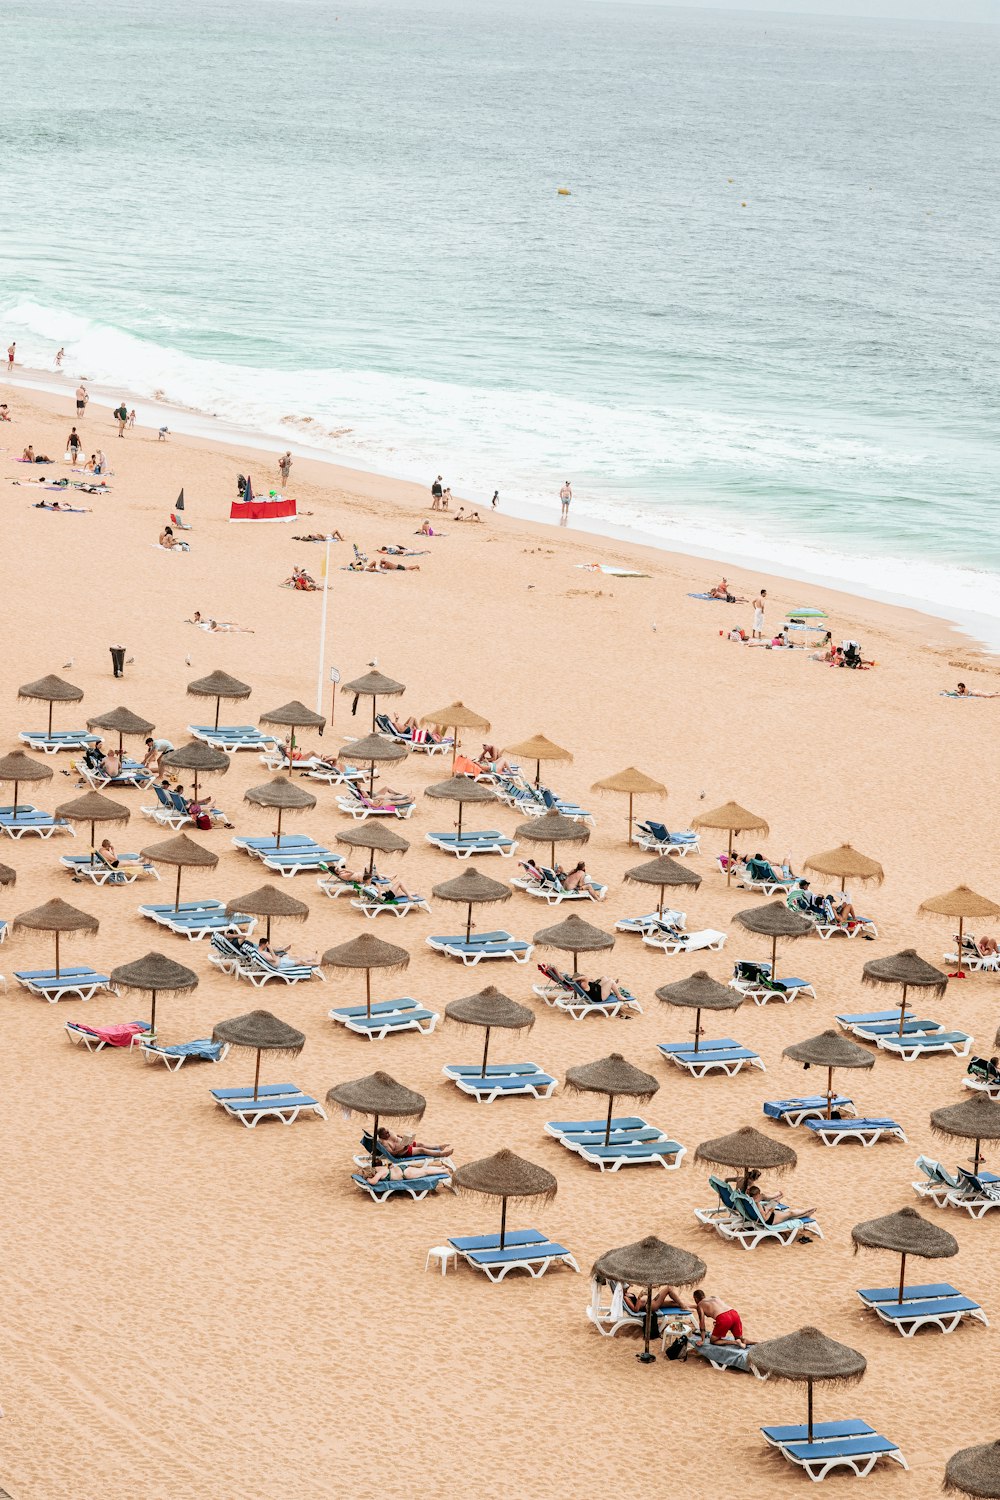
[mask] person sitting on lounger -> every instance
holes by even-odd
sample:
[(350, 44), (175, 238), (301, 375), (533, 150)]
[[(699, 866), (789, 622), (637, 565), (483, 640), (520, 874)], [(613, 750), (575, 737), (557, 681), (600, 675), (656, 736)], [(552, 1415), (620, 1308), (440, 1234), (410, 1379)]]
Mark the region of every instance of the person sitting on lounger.
[(557, 874), (564, 888), (569, 891), (589, 891), (594, 899), (602, 900), (607, 891), (599, 889), (597, 885), (587, 872), (585, 863), (581, 860), (570, 873), (563, 871), (561, 867), (557, 867)]
[(616, 981), (607, 976), (594, 980), (589, 980), (575, 976), (579, 984), (587, 993), (591, 1002), (595, 1004), (606, 1002), (612, 998), (625, 1002), (628, 998), (623, 992)]
[(646, 1288), (629, 1286), (623, 1289), (623, 1300), (627, 1309), (636, 1313), (644, 1313), (649, 1306), (654, 1314), (666, 1307), (689, 1310), (688, 1306), (677, 1291), (673, 1287), (667, 1286), (657, 1289), (650, 1299)]
[[(224, 813), (199, 799), (193, 798), (187, 802), (188, 815), (193, 819), (195, 826), (204, 831), (208, 831), (214, 826), (220, 825), (226, 828), (231, 828), (235, 826), (225, 817)], [(183, 796), (183, 788), (177, 787), (177, 792)]]
[[(429, 1173), (426, 1165), (415, 1165), (400, 1166), (386, 1161), (374, 1166), (368, 1165), (361, 1169), (361, 1174), (366, 1182), (373, 1185), (386, 1181), (418, 1180), (427, 1177)], [(452, 1183), (449, 1175), (440, 1173), (440, 1169), (434, 1169), (434, 1175), (439, 1178), (432, 1190), (436, 1192), (439, 1187), (448, 1187)]]
[(374, 886), (359, 881), (359, 888), (360, 894), (369, 900), (375, 900), (388, 904), (395, 904), (412, 901), (418, 899), (415, 894), (409, 891), (398, 878)]
[(515, 769), (506, 759), (502, 758), (498, 749), (493, 745), (483, 743), (479, 759), (483, 762), (494, 775), (506, 775), (515, 773)]
[(992, 957), (1000, 954), (1000, 946), (995, 938), (988, 936), (978, 939), (974, 938), (968, 939), (974, 946), (975, 952), (979, 957)]
[(781, 1202), (780, 1195), (765, 1195), (759, 1183), (751, 1182), (747, 1189), (747, 1196), (754, 1201), (764, 1222), (771, 1227), (788, 1221), (807, 1217), (813, 1213), (814, 1209), (793, 1210), (789, 1208), (780, 1209), (776, 1206)]
[(95, 744), (91, 745), (84, 751), (83, 760), (88, 769), (98, 774), (104, 774), (105, 758), (102, 742), (98, 740)]
[(393, 1132), (384, 1126), (380, 1126), (378, 1132), (378, 1141), (383, 1148), (394, 1156), (400, 1157), (408, 1156), (445, 1157), (452, 1155), (454, 1148), (449, 1144), (432, 1145), (418, 1140), (414, 1137), (401, 1135)]
[(282, 961), (287, 959), (289, 965), (315, 969), (319, 963), (319, 955), (315, 953), (308, 955), (292, 956), (290, 947), (280, 948), (273, 947), (268, 939), (263, 938), (256, 945), (257, 951), (262, 958), (278, 967)]
[(519, 862), (521, 868), (525, 871), (525, 875), (527, 879), (533, 882), (542, 883), (545, 879), (545, 875), (534, 859), (529, 857), (527, 860)]
[(105, 775), (111, 779), (115, 779), (120, 775), (122, 767), (122, 760), (117, 750), (113, 749), (105, 753), (103, 770)]
[(703, 1290), (697, 1289), (694, 1293), (694, 1303), (700, 1331), (703, 1336), (707, 1333), (707, 1324), (712, 1323), (711, 1344), (733, 1343), (740, 1347), (746, 1347), (741, 1317), (739, 1313), (718, 1296), (706, 1294)]

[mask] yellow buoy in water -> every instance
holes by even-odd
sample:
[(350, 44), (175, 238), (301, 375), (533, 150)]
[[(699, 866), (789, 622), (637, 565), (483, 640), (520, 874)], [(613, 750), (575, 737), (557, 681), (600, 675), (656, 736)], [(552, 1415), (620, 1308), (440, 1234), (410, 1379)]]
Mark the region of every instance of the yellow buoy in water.
[(563, 196), (571, 196), (571, 190), (564, 188), (559, 188), (557, 191), (558, 195)]

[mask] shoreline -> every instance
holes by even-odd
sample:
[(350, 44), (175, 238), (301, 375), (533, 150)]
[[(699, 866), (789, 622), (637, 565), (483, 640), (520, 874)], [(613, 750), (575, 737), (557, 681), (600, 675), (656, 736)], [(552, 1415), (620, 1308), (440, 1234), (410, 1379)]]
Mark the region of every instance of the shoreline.
[[(739, 571), (844, 596), (843, 614), (857, 614), (850, 601), (860, 601), (913, 614), (946, 627), (955, 647), (965, 643), (990, 658), (1000, 656), (1000, 619), (958, 608), (945, 612), (931, 601), (865, 587), (856, 581), (749, 555), (739, 564), (728, 549), (699, 546), (686, 540), (684, 546), (669, 545), (650, 531), (589, 514), (574, 502), (569, 528), (558, 527), (558, 498), (553, 499), (551, 512), (527, 502), (501, 501), (502, 510), (491, 512), (488, 499), (480, 502), (468, 493), (453, 490), (453, 499), (492, 518), (500, 514), (551, 531), (648, 550), (677, 564), (686, 559), (716, 563), (726, 574)], [(300, 439), (255, 431), (209, 413), (167, 402), (89, 382), (83, 377), (95, 407), (110, 411), (119, 399), (162, 416), (174, 443), (179, 439), (189, 446), (223, 447), (237, 456), (240, 448), (274, 457), (282, 445), (291, 451), (300, 473), (304, 464), (317, 464), (332, 472), (336, 486), (346, 492), (375, 499), (391, 497), (387, 489), (402, 490), (429, 510), (430, 491), (411, 479), (385, 470), (342, 463), (335, 454)], [(56, 401), (64, 399), (71, 417), (76, 377), (27, 366), (16, 366), (13, 377), (3, 371), (2, 385)], [(137, 421), (137, 429), (156, 433), (156, 425)], [(765, 548), (767, 539), (761, 538), (757, 545)], [(582, 517), (583, 525), (576, 524), (575, 517)]]

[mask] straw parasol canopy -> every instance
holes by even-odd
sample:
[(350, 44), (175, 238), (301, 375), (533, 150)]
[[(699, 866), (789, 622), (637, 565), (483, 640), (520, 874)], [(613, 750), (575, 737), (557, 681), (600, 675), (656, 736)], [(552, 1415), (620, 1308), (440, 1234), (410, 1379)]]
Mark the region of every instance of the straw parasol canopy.
[(539, 734), (527, 740), (504, 748), (504, 754), (536, 762), (535, 786), (540, 783), (540, 766), (542, 762), (572, 762), (573, 756), (569, 751), (559, 746), (543, 735)]
[(625, 871), (624, 881), (655, 886), (659, 891), (658, 913), (661, 918), (663, 914), (666, 887), (690, 886), (696, 889), (700, 886), (702, 877), (693, 870), (674, 857), (661, 856)]
[(615, 944), (614, 936), (590, 924), (574, 913), (559, 923), (534, 934), (533, 943), (541, 946), (571, 952), (574, 960), (574, 978), (578, 973), (578, 957), (581, 952), (594, 952), (610, 950)]
[(803, 916), (792, 911), (782, 901), (774, 901), (763, 906), (734, 913), (734, 921), (750, 932), (771, 939), (771, 979), (777, 981), (776, 960), (777, 943), (779, 939), (799, 939), (813, 932), (813, 923)]
[(898, 1289), (898, 1299), (901, 1303), (904, 1297), (906, 1260), (908, 1255), (927, 1259), (950, 1258), (958, 1253), (958, 1242), (951, 1234), (922, 1217), (913, 1207), (905, 1207), (900, 1211), (855, 1225), (851, 1232), (856, 1252), (859, 1248), (890, 1251), (901, 1255), (901, 1262)]
[(664, 797), (668, 794), (665, 785), (635, 768), (630, 766), (624, 770), (594, 783), (591, 790), (596, 791), (622, 794), (628, 796), (628, 843), (632, 844), (633, 822), (633, 805), (635, 797), (654, 795)]
[(902, 991), (900, 1010), (899, 1033), (902, 1034), (906, 1013), (907, 990), (911, 988), (918, 988), (937, 998), (943, 995), (947, 987), (948, 976), (925, 961), (911, 948), (886, 957), (873, 959), (865, 963), (862, 973), (862, 983), (874, 987), (900, 987)]
[(326, 726), (326, 716), (309, 709), (298, 700), (292, 700), (276, 709), (260, 715), (259, 720), (260, 724), (273, 724), (288, 728), (290, 732), (290, 751), (294, 752), (296, 744), (295, 729), (315, 728), (321, 736)]
[(135, 714), (126, 707), (120, 706), (105, 714), (86, 720), (87, 729), (119, 734), (118, 749), (119, 756), (123, 755), (123, 738), (128, 737), (140, 737), (149, 735), (153, 732), (155, 725)]
[(854, 884), (881, 884), (884, 879), (883, 867), (879, 862), (857, 851), (849, 844), (845, 844), (805, 859), (803, 868), (812, 872), (841, 880), (841, 891), (845, 890), (848, 879)]
[(13, 807), (18, 808), (18, 788), (20, 783), (37, 783), (51, 779), (54, 773), (51, 767), (31, 757), (21, 749), (15, 749), (7, 755), (0, 758), (0, 782), (14, 782)]
[(769, 832), (769, 826), (765, 820), (750, 812), (735, 802), (731, 800), (720, 807), (698, 815), (692, 819), (692, 827), (696, 829), (702, 828), (728, 831), (727, 886), (731, 884), (733, 839), (735, 833), (759, 833), (766, 837)]
[(247, 790), (243, 798), (249, 805), (277, 810), (276, 847), (280, 848), (282, 816), (289, 811), (295, 812), (313, 808), (318, 804), (316, 796), (291, 782), (286, 776), (278, 775), (269, 782)]
[(18, 698), (44, 701), (48, 703), (48, 736), (52, 734), (53, 705), (57, 703), (78, 702), (84, 697), (83, 690), (52, 674), (38, 680), (21, 686), (18, 690)]
[(957, 960), (958, 972), (955, 977), (962, 977), (964, 926), (965, 919), (994, 921), (1000, 914), (1000, 906), (975, 892), (965, 885), (961, 885), (946, 893), (924, 901), (918, 908), (918, 914), (939, 916), (958, 921), (958, 953)]
[(452, 768), (454, 769), (459, 747), (460, 731), (464, 729), (473, 730), (478, 734), (487, 734), (491, 727), (490, 721), (470, 709), (459, 700), (447, 707), (426, 715), (421, 720), (421, 725), (446, 730), (451, 729), (453, 736), (453, 747)]
[(807, 1434), (809, 1443), (813, 1441), (813, 1384), (819, 1381), (843, 1385), (858, 1382), (864, 1374), (867, 1364), (866, 1359), (859, 1352), (828, 1337), (815, 1327), (805, 1326), (794, 1333), (750, 1346), (748, 1357), (751, 1368), (761, 1376), (807, 1384)]
[(73, 907), (59, 898), (55, 898), (42, 905), (21, 914), (14, 919), (12, 926), (15, 933), (27, 930), (53, 933), (55, 940), (55, 976), (60, 977), (60, 938), (63, 933), (94, 935), (99, 929), (99, 920), (90, 914)]
[(515, 828), (515, 839), (536, 843), (548, 843), (550, 847), (550, 864), (555, 865), (555, 843), (588, 843), (590, 836), (590, 828), (580, 820), (565, 816), (554, 809), (550, 809), (540, 817), (529, 819)]
[(832, 1119), (833, 1092), (832, 1075), (835, 1068), (867, 1069), (873, 1067), (875, 1059), (867, 1050), (834, 1030), (830, 1029), (800, 1043), (793, 1044), (783, 1049), (783, 1055), (801, 1063), (806, 1067), (815, 1066), (826, 1067), (828, 1074), (826, 1119)]
[(370, 697), (372, 701), (372, 732), (374, 732), (377, 708), (377, 698), (385, 696), (399, 696), (405, 692), (405, 686), (374, 668), (364, 675), (342, 686), (341, 691), (354, 696), (355, 702), (352, 706), (352, 715), (357, 709), (357, 700), (361, 697)]
[(456, 1190), (479, 1197), (500, 1198), (502, 1203), (499, 1248), (505, 1248), (507, 1204), (511, 1199), (520, 1201), (537, 1198), (548, 1203), (557, 1193), (557, 1180), (549, 1171), (520, 1157), (506, 1147), (491, 1156), (479, 1159), (458, 1168), (452, 1177), (452, 1185)]
[(958, 1492), (984, 1500), (996, 1500), (1000, 1495), (1000, 1440), (988, 1443), (971, 1446), (956, 1452), (949, 1460), (946, 1466), (943, 1488), (946, 1492)]
[(332, 1087), (327, 1092), (327, 1102), (336, 1105), (347, 1114), (355, 1113), (373, 1117), (371, 1163), (374, 1168), (377, 1159), (379, 1118), (413, 1119), (418, 1121), (425, 1112), (427, 1102), (424, 1096), (404, 1086), (382, 1070)]
[(930, 1118), (933, 1132), (937, 1135), (975, 1140), (973, 1172), (978, 1175), (981, 1158), (981, 1141), (986, 1140), (1000, 1140), (1000, 1102), (984, 1094), (976, 1094), (960, 1102), (932, 1111)]
[(327, 950), (321, 960), (321, 965), (348, 970), (363, 970), (365, 974), (367, 1016), (371, 1016), (371, 971), (375, 969), (391, 971), (401, 971), (409, 965), (410, 956), (407, 951), (395, 945), (385, 942), (371, 934), (365, 933), (347, 942)]
[(695, 1159), (743, 1170), (744, 1176), (740, 1186), (745, 1192), (751, 1171), (783, 1171), (796, 1165), (797, 1155), (792, 1148), (749, 1126), (745, 1126), (730, 1134), (703, 1142), (696, 1148)]
[(365, 764), (370, 765), (369, 794), (373, 794), (376, 763), (395, 762), (406, 759), (407, 755), (406, 748), (373, 731), (362, 738), (346, 744), (338, 753), (337, 759), (345, 759), (351, 763)]
[(644, 1348), (638, 1359), (644, 1363), (656, 1362), (649, 1349), (653, 1324), (652, 1295), (654, 1288), (692, 1286), (703, 1280), (707, 1267), (699, 1257), (650, 1235), (638, 1242), (606, 1252), (592, 1265), (591, 1276), (595, 1281), (624, 1286), (635, 1285), (645, 1287), (647, 1295), (646, 1315), (644, 1321)]
[(258, 1099), (261, 1052), (266, 1051), (289, 1056), (298, 1056), (305, 1044), (305, 1035), (265, 1010), (256, 1010), (249, 1013), (217, 1023), (213, 1029), (213, 1040), (227, 1043), (233, 1048), (256, 1052), (256, 1058), (253, 1099)]
[(16, 883), (17, 873), (15, 869), (5, 864), (0, 863), (0, 886), (12, 886)]
[(509, 887), (473, 869), (468, 869), (459, 876), (432, 888), (432, 895), (443, 900), (467, 905), (467, 918), (466, 941), (470, 941), (472, 926), (472, 904), (494, 904), (507, 901), (514, 894)]
[(218, 729), (220, 701), (223, 698), (233, 701), (246, 700), (251, 694), (252, 688), (224, 671), (216, 670), (208, 676), (189, 683), (187, 689), (189, 695), (213, 698), (216, 700), (214, 727)]
[(155, 1036), (157, 995), (161, 992), (179, 992), (193, 990), (199, 983), (198, 975), (192, 970), (155, 951), (151, 951), (139, 960), (113, 968), (109, 977), (111, 984), (120, 989), (150, 992), (151, 1000), (150, 1030)]
[(462, 832), (462, 821), (464, 806), (496, 802), (496, 795), (492, 788), (465, 775), (454, 776), (443, 782), (433, 784), (425, 788), (425, 795), (437, 800), (454, 801), (458, 806), (458, 817), (457, 830), (460, 837)]
[(359, 825), (335, 834), (337, 841), (352, 847), (365, 849), (371, 852), (365, 879), (370, 879), (374, 871), (376, 853), (405, 853), (410, 847), (410, 842), (383, 823), (366, 820)]
[(180, 905), (181, 874), (184, 868), (215, 868), (220, 857), (182, 833), (174, 838), (141, 850), (141, 855), (155, 863), (162, 863), (175, 866), (177, 870), (175, 898), (175, 911)]
[(485, 1030), (484, 1050), (480, 1077), (486, 1077), (491, 1030), (495, 1028), (518, 1031), (531, 1029), (535, 1022), (535, 1014), (530, 1008), (517, 1003), (505, 995), (491, 984), (477, 994), (449, 1003), (446, 1007), (444, 1016), (460, 1025), (479, 1027)]
[(94, 846), (95, 840), (95, 823), (103, 823), (123, 825), (130, 820), (130, 809), (98, 793), (91, 792), (56, 808), (56, 817), (73, 822), (89, 823), (91, 848), (90, 863), (94, 864), (96, 857)]
[(694, 1051), (698, 1052), (701, 1032), (701, 1010), (719, 1011), (739, 1009), (745, 998), (742, 993), (713, 979), (705, 970), (698, 970), (686, 979), (661, 987), (654, 992), (656, 997), (667, 1005), (696, 1010), (696, 1018)]
[(308, 917), (310, 909), (307, 904), (295, 898), (271, 884), (265, 884), (248, 894), (228, 902), (225, 911), (228, 916), (253, 916), (266, 919), (265, 941), (270, 942), (272, 919), (302, 921)]
[(200, 775), (207, 773), (225, 773), (230, 768), (230, 756), (198, 739), (193, 739), (186, 744), (166, 753), (163, 758), (163, 764), (171, 769), (188, 771), (194, 774), (194, 799), (198, 800), (198, 780)]
[(613, 1053), (592, 1063), (569, 1068), (565, 1075), (565, 1086), (573, 1092), (593, 1092), (608, 1095), (608, 1107), (605, 1132), (605, 1145), (609, 1145), (614, 1103), (617, 1097), (648, 1099), (658, 1092), (660, 1085), (656, 1078), (631, 1064), (619, 1053)]

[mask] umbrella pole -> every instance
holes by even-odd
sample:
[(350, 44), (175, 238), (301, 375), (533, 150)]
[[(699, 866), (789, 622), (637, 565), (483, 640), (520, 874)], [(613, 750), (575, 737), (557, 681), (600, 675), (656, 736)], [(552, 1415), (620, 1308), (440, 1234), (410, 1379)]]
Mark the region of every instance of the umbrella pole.
[(956, 977), (965, 977), (962, 970), (963, 952), (964, 917), (960, 915), (959, 920), (957, 967)]
[(217, 696), (216, 701), (215, 719), (214, 726), (216, 730), (218, 730), (221, 698)]
[(487, 1061), (491, 1027), (485, 1028), (485, 1040), (482, 1064), (481, 1077), (485, 1079), (487, 1071)]
[(374, 1170), (377, 1162), (379, 1116), (377, 1112), (374, 1116), (374, 1121), (372, 1131), (371, 1166)]
[(980, 1139), (976, 1138), (975, 1142), (974, 1163), (974, 1174), (978, 1177), (981, 1157), (980, 1146), (981, 1146)]
[(367, 1017), (371, 1019), (371, 993), (370, 978), (371, 970), (366, 968), (365, 972), (366, 976), (366, 999)]
[(607, 1147), (610, 1143), (610, 1137), (612, 1118), (612, 1114), (614, 1103), (614, 1095), (609, 1095), (608, 1109), (607, 1113), (605, 1139), (604, 1145)]
[(452, 766), (451, 767), (452, 775), (454, 775), (459, 745), (458, 729), (457, 726), (454, 730)]
[(499, 1247), (502, 1251), (505, 1247), (506, 1220), (507, 1208), (507, 1198), (503, 1196), (502, 1201), (501, 1226), (500, 1231), (500, 1243)]
[(258, 1048), (256, 1054), (256, 1061), (253, 1098), (256, 1103), (258, 1099), (259, 1078), (261, 1059), (261, 1049)]
[[(540, 785), (540, 759), (536, 761), (536, 775), (535, 786), (537, 789)], [(51, 732), (51, 704), (50, 706), (50, 734)]]
[(90, 863), (92, 867), (96, 863), (95, 854), (95, 850), (94, 846), (95, 842), (95, 820), (91, 820), (90, 824), (91, 834), (91, 841)]
[(771, 979), (773, 983), (777, 981), (776, 966), (776, 947), (777, 939), (775, 935), (772, 939)]
[(902, 998), (900, 1006), (900, 1015), (898, 1033), (901, 1037), (903, 1035), (906, 1010), (907, 987), (904, 983), (902, 987)]
[(177, 865), (177, 875), (175, 895), (175, 911), (179, 910), (179, 905), (182, 865)]
[(470, 901), (467, 905), (467, 920), (466, 941), (468, 944), (471, 940), (472, 912), (472, 904)]
[(658, 915), (661, 921), (663, 917), (664, 899), (666, 886), (659, 886), (659, 899)]
[(733, 831), (731, 828), (728, 833), (727, 873), (727, 887), (731, 887), (732, 859), (733, 837)]
[(372, 713), (371, 732), (374, 733), (376, 726), (376, 709), (377, 699), (373, 694), (372, 699)]
[(280, 806), (277, 810), (278, 818), (276, 840), (276, 848), (280, 848), (282, 813)]
[(904, 1298), (905, 1282), (906, 1252), (901, 1252), (901, 1261), (898, 1294), (898, 1300), (901, 1304)]
[(271, 933), (271, 918), (269, 915), (266, 920), (267, 921), (265, 941), (270, 945)]
[(699, 1046), (701, 1030), (700, 1017), (701, 1012), (700, 1008), (696, 1008), (695, 1044), (694, 1049), (696, 1054), (699, 1050)]
[(51, 740), (52, 732), (53, 704), (51, 700), (49, 703), (48, 716), (48, 736)]
[(58, 929), (55, 933), (55, 975), (57, 979), (60, 977), (60, 936)]
[(369, 796), (374, 797), (374, 786), (375, 764), (372, 760), (371, 765), (369, 784)]
[(120, 732), (119, 737), (119, 751), (118, 749), (119, 758), (122, 759), (123, 757), (123, 732)]
[(828, 1069), (827, 1103), (826, 1120), (832, 1120), (833, 1089), (832, 1084), (832, 1075), (833, 1069), (831, 1065)]
[(645, 1363), (655, 1362), (657, 1356), (650, 1354), (650, 1347), (651, 1327), (653, 1318), (652, 1301), (653, 1287), (646, 1287), (647, 1293), (647, 1299), (644, 1322), (644, 1348), (642, 1353), (637, 1356), (640, 1362)]
[(156, 1028), (156, 992), (155, 989), (151, 991), (151, 1013), (150, 1030), (154, 1037)]
[(457, 830), (459, 839), (461, 839), (462, 833), (463, 803), (460, 800), (458, 804), (459, 808)]
[(812, 1380), (807, 1380), (807, 1442), (813, 1443), (813, 1384)]
[(633, 826), (633, 795), (630, 791), (628, 806), (628, 837), (627, 841), (630, 846), (632, 842)]

